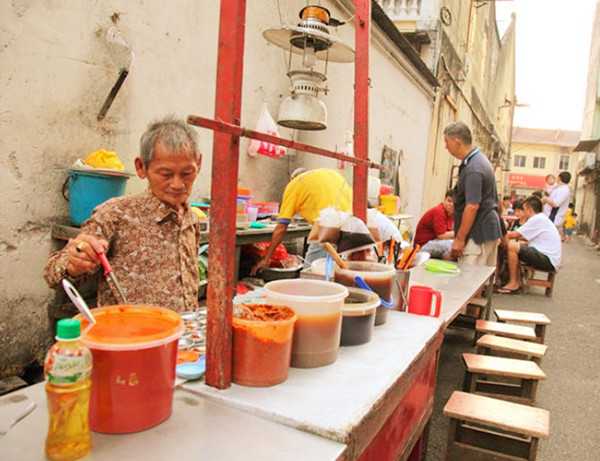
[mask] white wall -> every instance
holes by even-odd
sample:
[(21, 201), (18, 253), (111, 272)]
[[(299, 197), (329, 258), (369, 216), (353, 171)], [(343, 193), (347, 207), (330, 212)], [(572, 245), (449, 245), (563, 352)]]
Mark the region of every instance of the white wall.
[[(111, 0), (100, 2), (14, 0), (0, 3), (0, 185), (4, 193), (0, 213), (0, 337), (0, 375), (17, 372), (19, 366), (43, 355), (48, 340), (46, 306), (51, 294), (42, 280), (42, 269), (54, 244), (50, 237), (50, 225), (67, 217), (67, 206), (60, 194), (66, 168), (76, 159), (98, 148), (115, 149), (131, 172), (140, 136), (148, 122), (165, 114), (213, 116), (218, 26), (218, 1), (177, 0), (172, 2)], [(380, 46), (374, 46), (371, 61), (372, 76), (370, 142), (372, 160), (379, 161), (383, 145), (404, 150), (408, 162), (410, 193), (407, 212), (420, 214), (423, 178), (431, 105), (427, 95), (410, 82), (407, 75)], [(242, 124), (253, 129), (263, 101), (267, 102), (275, 117), (281, 100), (289, 94), (285, 60), (282, 51), (266, 42), (260, 33), (266, 28), (281, 25), (276, 0), (248, 1)], [(296, 134), (300, 140), (329, 148), (342, 147), (346, 131), (353, 128), (352, 107), (353, 64), (330, 64), (330, 94), (324, 98), (329, 108), (329, 129), (321, 133)], [(252, 188), (258, 198), (279, 200), (290, 170), (301, 163), (311, 167), (327, 165), (335, 167), (336, 163), (303, 154), (277, 161), (246, 156), (247, 141), (242, 142), (239, 183)], [(100, 37), (115, 13), (121, 14), (117, 25), (135, 52), (135, 60), (128, 78), (103, 123), (96, 122), (96, 115), (119, 73)], [(207, 196), (210, 190), (212, 132), (199, 129), (200, 145), (204, 155), (203, 169), (195, 186), (194, 197)], [(302, 0), (280, 0), (283, 19), (296, 21), (298, 10), (306, 3)], [(352, 43), (354, 31), (351, 25), (340, 29), (340, 35)], [(144, 182), (132, 178), (127, 192), (143, 190)], [(326, 2), (337, 17), (348, 18), (330, 2)], [(281, 135), (290, 136), (290, 131), (282, 128)]]

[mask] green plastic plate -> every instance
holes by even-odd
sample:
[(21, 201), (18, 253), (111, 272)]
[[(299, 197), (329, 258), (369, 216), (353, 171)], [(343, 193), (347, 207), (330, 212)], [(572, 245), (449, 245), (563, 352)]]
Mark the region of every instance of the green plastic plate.
[(431, 272), (437, 273), (454, 274), (459, 274), (460, 270), (457, 264), (452, 262), (436, 259), (431, 259), (425, 262), (425, 269)]

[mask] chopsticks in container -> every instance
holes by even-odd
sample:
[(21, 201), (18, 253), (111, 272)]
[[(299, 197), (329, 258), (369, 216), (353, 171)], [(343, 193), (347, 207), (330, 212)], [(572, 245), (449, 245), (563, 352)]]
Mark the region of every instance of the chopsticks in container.
[(403, 249), (402, 255), (400, 259), (396, 265), (396, 268), (400, 270), (406, 270), (410, 268), (413, 263), (416, 256), (420, 249), (420, 245), (415, 245), (414, 247)]

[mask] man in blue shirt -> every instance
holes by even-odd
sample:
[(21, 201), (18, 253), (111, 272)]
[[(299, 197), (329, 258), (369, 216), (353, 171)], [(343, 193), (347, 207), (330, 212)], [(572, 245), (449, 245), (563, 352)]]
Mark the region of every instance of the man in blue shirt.
[(492, 165), (479, 148), (472, 145), (472, 134), (468, 126), (462, 122), (456, 122), (447, 126), (444, 131), (445, 146), (451, 155), (461, 161), (458, 182), (454, 191), (455, 216), (454, 223), (455, 236), (452, 247), (451, 256), (465, 264), (495, 266), (496, 262), (498, 244), (502, 234), (498, 209), (498, 197), (495, 176)]

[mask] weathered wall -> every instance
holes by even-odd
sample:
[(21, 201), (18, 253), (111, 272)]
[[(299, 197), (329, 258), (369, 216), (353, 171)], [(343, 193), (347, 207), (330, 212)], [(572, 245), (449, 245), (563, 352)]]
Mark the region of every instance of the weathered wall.
[[(100, 147), (115, 149), (131, 171), (140, 135), (149, 121), (169, 113), (184, 117), (189, 114), (213, 116), (219, 1), (178, 0), (167, 5), (159, 0), (86, 2), (14, 0), (0, 3), (0, 186), (4, 191), (0, 220), (0, 376), (15, 373), (25, 364), (43, 356), (49, 340), (46, 308), (50, 293), (40, 275), (53, 244), (49, 233), (52, 222), (65, 219), (68, 209), (60, 193), (66, 168), (76, 159)], [(411, 82), (401, 67), (379, 43), (372, 51), (373, 87), (371, 99), (371, 158), (379, 161), (383, 144), (405, 150), (409, 168), (410, 193), (408, 211), (417, 215), (421, 207), (423, 170), (431, 106), (428, 97)], [(248, 3), (242, 124), (253, 128), (264, 100), (275, 117), (281, 100), (287, 95), (286, 61), (282, 51), (263, 40), (261, 33), (264, 28), (281, 25), (276, 0)], [(294, 135), (299, 139), (330, 148), (343, 145), (347, 129), (352, 130), (352, 101), (353, 65), (330, 64), (328, 105), (330, 128), (324, 133)], [(309, 167), (335, 164), (301, 154), (277, 161), (246, 156), (247, 141), (242, 142), (239, 182), (251, 188), (258, 198), (279, 200), (290, 169), (305, 162)], [(103, 123), (96, 122), (96, 114), (119, 73), (101, 39), (102, 31), (113, 24), (112, 17), (136, 54), (131, 73)], [(213, 133), (199, 129), (200, 147), (205, 154), (202, 172), (195, 186), (194, 197), (209, 195)], [(280, 0), (283, 21), (295, 21), (304, 0)], [(144, 182), (135, 179), (129, 180), (128, 193), (144, 189)], [(352, 25), (340, 29), (340, 35), (353, 44)], [(325, 2), (338, 17), (350, 17), (331, 2)], [(289, 130), (280, 130), (283, 136), (294, 136)]]
[[(600, 0), (597, 4), (594, 20), (588, 67), (587, 86), (582, 125), (581, 140), (597, 139), (600, 135), (600, 111), (598, 100), (600, 93)], [(598, 222), (598, 210), (600, 206), (598, 199), (600, 195), (600, 186), (595, 182), (599, 180), (598, 168), (595, 173), (581, 178), (578, 182), (577, 199), (577, 210), (579, 223), (584, 225), (586, 233), (593, 238), (597, 240)], [(600, 160), (600, 150), (597, 146), (595, 150), (598, 160)], [(586, 153), (581, 153), (580, 157), (583, 161)]]
[[(407, 205), (404, 212), (417, 216), (422, 212), (423, 188), (427, 147), (433, 104), (433, 93), (428, 93), (413, 82), (405, 71), (402, 62), (391, 56), (388, 50), (394, 45), (374, 29), (377, 27), (373, 25), (373, 45), (371, 49), (370, 64), (371, 68), (369, 157), (376, 162), (380, 161), (384, 145), (404, 153), (405, 168), (404, 173), (408, 192), (401, 191), (402, 199)], [(329, 120), (330, 128), (325, 132), (303, 132), (299, 138), (306, 143), (342, 148), (344, 144), (344, 133), (353, 130), (353, 99), (352, 92), (354, 77), (354, 70), (352, 66), (338, 65), (330, 65), (330, 93), (325, 99), (329, 109)], [(320, 159), (314, 156), (299, 153), (296, 160), (311, 168), (324, 163), (335, 169), (337, 161)], [(339, 34), (346, 42), (353, 43), (354, 30), (350, 27), (340, 29)], [(350, 182), (352, 177), (352, 168), (347, 165), (344, 171), (345, 176)], [(349, 17), (349, 12), (338, 10), (339, 17)], [(340, 133), (337, 137), (331, 137), (328, 132)], [(334, 5), (330, 4), (332, 11), (336, 11)], [(377, 175), (375, 170), (370, 174)]]
[[(456, 172), (456, 163), (446, 151), (443, 141), (443, 128), (453, 121), (462, 120), (471, 126), (475, 142), (496, 166), (497, 190), (502, 191), (503, 177), (501, 153), (498, 147), (502, 144), (506, 158), (512, 126), (512, 104), (515, 100), (515, 45), (514, 24), (510, 26), (501, 41), (497, 33), (494, 2), (482, 4), (479, 8), (471, 7), (471, 1), (446, 0), (441, 3), (451, 11), (453, 21), (449, 26), (439, 23), (440, 60), (437, 66), (437, 76), (442, 85), (439, 92), (430, 133), (431, 137), (426, 170), (425, 206), (429, 207), (439, 202)], [(495, 142), (491, 135), (495, 130), (499, 143)]]
[(582, 127), (581, 139), (591, 139), (600, 135), (600, 126), (594, 126), (594, 118), (600, 119), (600, 114), (597, 115), (597, 97), (600, 93), (600, 2), (598, 2), (594, 20), (587, 74), (587, 85)]

